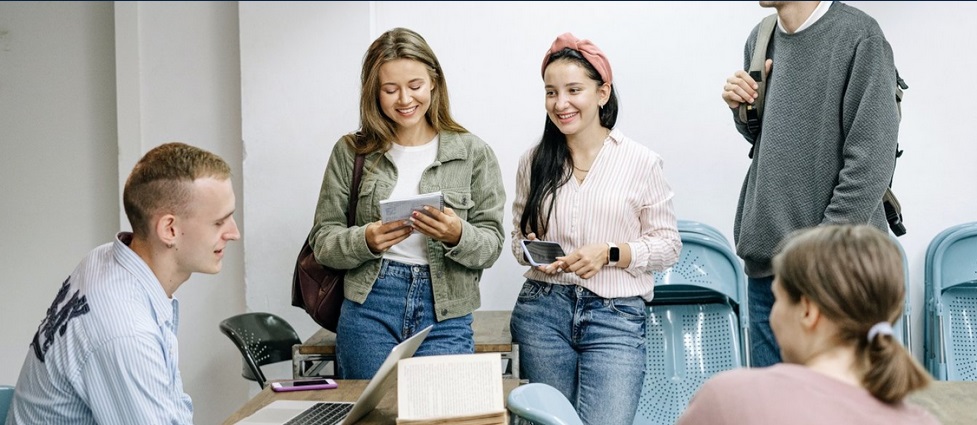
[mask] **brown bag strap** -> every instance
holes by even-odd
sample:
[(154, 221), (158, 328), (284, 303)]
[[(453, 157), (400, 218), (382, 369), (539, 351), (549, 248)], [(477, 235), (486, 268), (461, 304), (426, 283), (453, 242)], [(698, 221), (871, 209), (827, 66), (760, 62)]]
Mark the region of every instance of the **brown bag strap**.
[(347, 220), (347, 226), (351, 227), (355, 225), (355, 214), (357, 206), (361, 179), (365, 158), (365, 154), (357, 154), (355, 158), (351, 186), (348, 203)]

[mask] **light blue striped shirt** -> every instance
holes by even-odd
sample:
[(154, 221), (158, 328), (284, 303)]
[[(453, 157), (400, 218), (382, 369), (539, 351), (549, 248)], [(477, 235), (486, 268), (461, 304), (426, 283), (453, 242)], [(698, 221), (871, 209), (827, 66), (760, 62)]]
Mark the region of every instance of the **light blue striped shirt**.
[(113, 242), (94, 249), (77, 267), (63, 284), (34, 337), (19, 377), (6, 425), (36, 424), (192, 424), (192, 402), (184, 391), (178, 367), (178, 301), (167, 297), (158, 280), (145, 262), (128, 247), (132, 235), (122, 231)]

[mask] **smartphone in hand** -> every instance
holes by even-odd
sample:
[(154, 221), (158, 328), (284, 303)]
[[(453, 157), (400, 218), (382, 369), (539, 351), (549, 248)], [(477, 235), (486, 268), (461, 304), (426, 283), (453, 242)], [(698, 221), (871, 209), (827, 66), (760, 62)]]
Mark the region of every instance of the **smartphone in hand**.
[(557, 261), (557, 257), (561, 257), (566, 255), (560, 245), (556, 242), (533, 240), (522, 240), (521, 242), (528, 261), (534, 266), (545, 266)]
[(274, 382), (271, 385), (273, 391), (278, 392), (309, 390), (316, 390), (337, 388), (338, 384), (333, 379), (319, 378), (311, 378), (313, 379), (290, 380), (286, 381)]

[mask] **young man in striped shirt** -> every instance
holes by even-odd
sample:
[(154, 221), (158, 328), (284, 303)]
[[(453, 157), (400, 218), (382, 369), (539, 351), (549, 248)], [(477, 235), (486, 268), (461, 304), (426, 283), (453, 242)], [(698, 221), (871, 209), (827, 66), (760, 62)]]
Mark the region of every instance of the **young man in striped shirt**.
[(151, 150), (137, 163), (124, 186), (123, 203), (133, 232), (119, 232), (113, 241), (91, 251), (64, 281), (32, 341), (18, 381), (6, 424), (192, 424), (192, 401), (184, 391), (178, 367), (177, 325), (179, 307), (172, 294), (195, 272), (214, 274), (220, 271), (225, 245), (241, 237), (234, 219), (235, 201), (228, 165), (218, 155), (181, 143), (167, 143)]

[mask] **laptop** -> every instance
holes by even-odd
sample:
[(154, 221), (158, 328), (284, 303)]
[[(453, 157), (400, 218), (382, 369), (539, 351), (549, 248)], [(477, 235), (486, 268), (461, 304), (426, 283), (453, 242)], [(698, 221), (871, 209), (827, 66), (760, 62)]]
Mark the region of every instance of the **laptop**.
[(386, 379), (394, 371), (399, 360), (412, 357), (433, 327), (432, 324), (394, 347), (355, 403), (345, 402), (327, 402), (288, 400), (277, 400), (267, 405), (236, 424), (239, 425), (333, 425), (354, 423), (371, 412), (383, 398), (382, 385)]

